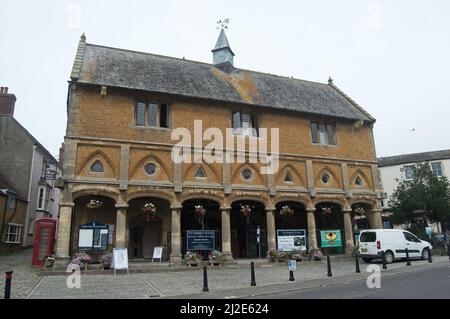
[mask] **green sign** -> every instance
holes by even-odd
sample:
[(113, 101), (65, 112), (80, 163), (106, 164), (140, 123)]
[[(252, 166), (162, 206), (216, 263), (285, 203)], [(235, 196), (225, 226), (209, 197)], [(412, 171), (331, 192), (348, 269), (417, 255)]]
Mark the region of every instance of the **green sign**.
[(340, 247), (342, 246), (342, 242), (341, 231), (339, 230), (322, 230), (320, 231), (321, 235), (321, 240), (322, 248), (336, 247)]

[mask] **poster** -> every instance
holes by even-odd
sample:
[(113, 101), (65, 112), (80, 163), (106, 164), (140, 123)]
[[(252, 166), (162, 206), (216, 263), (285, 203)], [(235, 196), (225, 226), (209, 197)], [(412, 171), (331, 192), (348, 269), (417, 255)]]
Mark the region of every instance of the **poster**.
[(342, 247), (342, 242), (341, 231), (339, 230), (320, 230), (322, 248), (338, 247)]
[(128, 255), (127, 248), (113, 248), (113, 258), (112, 267), (117, 270), (118, 269), (128, 269)]
[(104, 225), (99, 223), (92, 222), (84, 225), (79, 225), (78, 249), (87, 251), (92, 250), (106, 250), (108, 245), (108, 225)]
[(286, 229), (282, 230), (277, 230), (278, 248), (279, 251), (299, 251), (297, 250), (306, 251), (306, 230), (302, 229), (291, 229), (287, 230)]
[(80, 249), (87, 248), (92, 248), (93, 244), (93, 229), (80, 229), (79, 232), (78, 248)]
[(161, 246), (155, 246), (154, 248), (152, 260), (155, 259), (160, 259), (161, 262), (162, 257), (163, 247)]

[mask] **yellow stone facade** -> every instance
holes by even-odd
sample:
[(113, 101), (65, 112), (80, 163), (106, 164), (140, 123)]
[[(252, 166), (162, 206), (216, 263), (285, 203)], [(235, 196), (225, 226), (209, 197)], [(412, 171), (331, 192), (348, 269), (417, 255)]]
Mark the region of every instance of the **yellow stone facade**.
[[(371, 124), (355, 129), (352, 122), (335, 119), (337, 146), (316, 145), (311, 142), (310, 121), (321, 120), (317, 116), (270, 109), (260, 110), (251, 107), (183, 98), (168, 97), (122, 89), (108, 88), (106, 95), (100, 95), (101, 87), (72, 83), (71, 100), (69, 104), (67, 133), (65, 138), (64, 169), (65, 188), (61, 202), (60, 220), (57, 255), (62, 258), (71, 256), (77, 250), (78, 226), (94, 219), (101, 223), (113, 225), (109, 248), (116, 246), (127, 246), (135, 257), (150, 258), (153, 246), (163, 246), (168, 258), (179, 263), (183, 252), (183, 233), (187, 228), (183, 224), (183, 204), (207, 201), (216, 205), (212, 214), (221, 235), (219, 245), (227, 259), (250, 256), (238, 252), (243, 236), (236, 236), (239, 226), (233, 206), (241, 202), (255, 203), (261, 219), (265, 252), (276, 248), (277, 214), (282, 203), (298, 203), (306, 223), (303, 227), (308, 230), (308, 244), (311, 249), (320, 247), (317, 223), (320, 218), (319, 204), (327, 203), (337, 206), (340, 221), (334, 224), (342, 228), (347, 252), (352, 252), (355, 223), (352, 205), (361, 204), (366, 206), (365, 215), (371, 228), (381, 228), (378, 171)], [(203, 130), (209, 127), (220, 127), (225, 137), (225, 129), (231, 127), (231, 113), (237, 109), (258, 112), (261, 128), (280, 128), (280, 161), (278, 173), (265, 176), (259, 172), (260, 164), (244, 163), (219, 164), (213, 163), (174, 164), (171, 158), (172, 147), (176, 141), (171, 140), (172, 128), (185, 127), (193, 131), (194, 120), (203, 120)], [(169, 128), (157, 128), (139, 127), (134, 124), (134, 108), (139, 99), (161, 101), (169, 104)], [(142, 205), (149, 201), (156, 203), (159, 219), (156, 223), (146, 225), (141, 209)], [(104, 205), (93, 214), (85, 205), (90, 198), (100, 198)], [(90, 168), (97, 160), (103, 164), (103, 173), (92, 172)], [(150, 176), (143, 169), (148, 162), (156, 166), (156, 173)], [(254, 174), (249, 181), (243, 180), (241, 171), (249, 168)], [(205, 177), (195, 177), (200, 166), (204, 169)], [(330, 176), (330, 181), (326, 184), (321, 180), (324, 173)], [(361, 186), (354, 183), (358, 176), (362, 181)], [(288, 172), (291, 178), (288, 182), (284, 180)]]

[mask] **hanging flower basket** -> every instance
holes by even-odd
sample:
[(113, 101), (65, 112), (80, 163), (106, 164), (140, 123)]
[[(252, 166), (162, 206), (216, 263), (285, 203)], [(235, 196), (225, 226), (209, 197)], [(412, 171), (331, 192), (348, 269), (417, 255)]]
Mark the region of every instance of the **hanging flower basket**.
[(154, 204), (152, 203), (146, 203), (142, 209), (143, 211), (146, 215), (146, 219), (149, 223), (151, 221), (155, 221), (159, 220), (159, 219), (156, 214), (156, 208)]
[(294, 211), (293, 209), (286, 205), (287, 206), (282, 207), (280, 211), (280, 214), (284, 216), (289, 216), (293, 215)]
[(243, 215), (248, 218), (249, 217), (251, 213), (251, 209), (249, 205), (241, 205), (241, 209), (240, 210)]
[(98, 200), (91, 200), (86, 206), (90, 209), (91, 209), (95, 210), (100, 208), (102, 206), (102, 202)]
[(322, 210), (322, 214), (327, 215), (331, 215), (332, 212), (331, 207), (323, 207)]
[(199, 224), (201, 224), (203, 229), (204, 219), (204, 218), (206, 214), (206, 209), (201, 205), (197, 205), (196, 207), (195, 205), (195, 210), (196, 218)]
[(363, 216), (365, 213), (365, 211), (363, 207), (359, 207), (354, 210), (355, 215), (359, 216)]

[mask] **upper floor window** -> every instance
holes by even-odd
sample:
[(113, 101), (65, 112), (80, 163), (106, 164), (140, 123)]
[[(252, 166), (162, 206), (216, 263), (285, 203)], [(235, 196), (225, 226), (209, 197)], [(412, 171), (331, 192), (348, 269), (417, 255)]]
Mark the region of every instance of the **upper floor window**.
[(38, 198), (37, 209), (45, 209), (45, 205), (46, 199), (45, 200), (46, 194), (46, 188), (42, 186), (38, 188)]
[(414, 173), (413, 166), (410, 166), (408, 165), (404, 167), (405, 179), (409, 180), (414, 178)]
[(7, 204), (7, 208), (12, 209), (14, 209), (16, 206), (16, 195), (11, 193), (8, 193)]
[(442, 175), (442, 169), (441, 162), (433, 162), (432, 164), (431, 162), (431, 167), (433, 172), (437, 177), (441, 177)]
[(96, 173), (100, 173), (104, 172), (103, 164), (98, 160), (96, 161), (91, 165), (90, 170), (92, 172)]
[(316, 144), (327, 145), (336, 145), (335, 140), (335, 125), (313, 122), (311, 122), (311, 129), (312, 143)]
[(169, 128), (168, 113), (169, 115), (168, 109), (168, 105), (163, 103), (163, 104), (150, 103), (138, 102), (135, 108), (135, 124), (139, 126), (144, 126), (165, 128)]
[(255, 136), (257, 137), (259, 133), (259, 125), (257, 115), (244, 112), (233, 112), (232, 117), (233, 133), (239, 135)]

